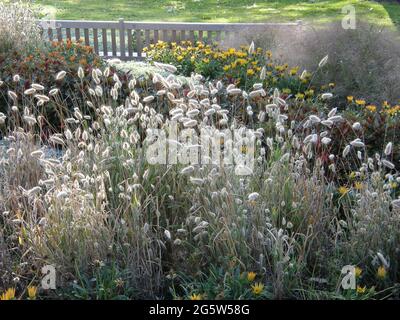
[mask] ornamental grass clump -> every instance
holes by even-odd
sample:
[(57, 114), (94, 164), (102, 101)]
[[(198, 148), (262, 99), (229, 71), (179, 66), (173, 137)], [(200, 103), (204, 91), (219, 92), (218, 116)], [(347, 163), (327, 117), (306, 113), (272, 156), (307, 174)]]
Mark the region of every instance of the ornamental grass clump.
[[(44, 110), (48, 104), (57, 103), (63, 108), (67, 108), (59, 98), (68, 75), (60, 70), (52, 75), (54, 83), (46, 87), (40, 83), (31, 86), (37, 93), (20, 89), (7, 91), (10, 103), (0, 129), (6, 143), (1, 152), (0, 225), (0, 254), (12, 263), (1, 264), (0, 288), (16, 287), (17, 293), (39, 277), (42, 265), (53, 265), (57, 271), (57, 293), (65, 297), (106, 298), (298, 298), (346, 296), (347, 292), (337, 288), (341, 268), (349, 263), (375, 270), (384, 264), (385, 272), (363, 273), (361, 285), (369, 295), (371, 286), (376, 286), (378, 297), (390, 291), (399, 271), (396, 262), (398, 239), (397, 217), (400, 209), (397, 187), (399, 178), (390, 157), (396, 144), (390, 141), (377, 155), (369, 155), (359, 126), (349, 122), (337, 109), (331, 109), (326, 105), (327, 93), (318, 103), (326, 107), (298, 118), (291, 115), (294, 102), (277, 89), (270, 90), (262, 84), (256, 84), (247, 92), (234, 85), (222, 81), (206, 82), (201, 75), (192, 74), (185, 86), (174, 73), (175, 67), (159, 63), (156, 67), (173, 73), (167, 76), (154, 72), (151, 86), (142, 87), (135, 78), (123, 78), (108, 69), (93, 68), (90, 73), (80, 68), (72, 75), (81, 86), (73, 91), (74, 109), (61, 119), (60, 129), (44, 137), (41, 133), (45, 120)], [(211, 146), (215, 149), (196, 163), (195, 156)], [(166, 161), (169, 150), (176, 150), (176, 162)], [(256, 274), (255, 282), (245, 277), (250, 270)], [(351, 132), (337, 136), (343, 128), (351, 128)], [(204, 140), (191, 140), (202, 132)], [(171, 134), (171, 125), (176, 127), (176, 135)]]
[(2, 1), (0, 4), (0, 54), (12, 54), (15, 52), (26, 52), (38, 46), (42, 46), (42, 42), (40, 32), (40, 28), (36, 20), (38, 16), (38, 12), (34, 8), (29, 2), (17, 0), (19, 1)]

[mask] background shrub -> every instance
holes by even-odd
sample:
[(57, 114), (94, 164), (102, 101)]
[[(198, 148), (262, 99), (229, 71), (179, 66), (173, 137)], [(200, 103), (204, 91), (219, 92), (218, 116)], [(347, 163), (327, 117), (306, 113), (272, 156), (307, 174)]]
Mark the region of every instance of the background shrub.
[[(76, 89), (80, 88), (81, 80), (75, 76), (80, 66), (86, 76), (91, 73), (92, 69), (106, 64), (98, 55), (94, 53), (93, 48), (84, 45), (80, 42), (73, 42), (69, 40), (63, 42), (53, 42), (25, 52), (13, 52), (13, 54), (0, 54), (0, 78), (10, 85), (0, 87), (0, 112), (6, 113), (10, 111), (7, 107), (7, 90), (19, 91), (23, 91), (30, 88), (32, 84), (40, 84), (47, 90), (56, 89), (60, 89), (60, 100), (49, 105), (43, 110), (44, 119), (46, 119), (45, 125), (49, 130), (53, 130), (61, 125), (61, 119), (67, 117), (76, 105), (76, 97), (81, 91)], [(56, 75), (61, 71), (65, 71), (66, 75), (63, 81), (54, 81)], [(60, 101), (63, 101), (63, 107), (60, 107)], [(23, 100), (23, 95), (18, 97)], [(19, 104), (23, 101), (19, 99)]]

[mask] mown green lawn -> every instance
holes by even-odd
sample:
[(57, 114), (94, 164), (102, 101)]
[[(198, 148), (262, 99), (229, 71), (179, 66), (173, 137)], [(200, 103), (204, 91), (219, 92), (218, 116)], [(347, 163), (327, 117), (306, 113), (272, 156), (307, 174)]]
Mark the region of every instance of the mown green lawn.
[(178, 1), (164, 0), (41, 0), (36, 0), (36, 4), (43, 5), (45, 11), (56, 13), (56, 19), (106, 20), (116, 20), (121, 17), (132, 21), (169, 21), (192, 22), (245, 22), (292, 21), (300, 19), (308, 21), (321, 22), (339, 19), (343, 16), (341, 10), (343, 6), (350, 4), (355, 6), (357, 15), (370, 21), (384, 25), (400, 24), (400, 5), (396, 3), (379, 3), (374, 1), (354, 0), (309, 0), (305, 1), (291, 0), (187, 0)]

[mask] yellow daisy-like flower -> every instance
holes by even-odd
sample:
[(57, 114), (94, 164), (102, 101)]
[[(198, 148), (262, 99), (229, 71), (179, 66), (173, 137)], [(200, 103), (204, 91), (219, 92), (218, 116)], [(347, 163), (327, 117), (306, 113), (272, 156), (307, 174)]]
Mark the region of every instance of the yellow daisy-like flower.
[(355, 275), (358, 279), (360, 277), (362, 273), (362, 269), (359, 267), (355, 267)]
[(255, 283), (255, 284), (251, 286), (253, 294), (258, 295), (259, 295), (263, 292), (264, 288), (264, 285), (260, 282), (259, 282)]
[(249, 282), (253, 282), (255, 280), (256, 274), (255, 272), (248, 272), (247, 275), (247, 279)]
[(362, 190), (364, 187), (363, 183), (362, 183), (358, 181), (356, 183), (355, 181), (354, 188), (357, 190)]
[(194, 300), (192, 301), (198, 300), (202, 300), (203, 298), (201, 294), (197, 294), (193, 293), (190, 297), (190, 300)]
[(362, 106), (366, 104), (365, 100), (361, 99), (357, 99), (356, 101), (355, 99), (356, 104)]
[(10, 288), (4, 292), (0, 297), (0, 300), (13, 300), (15, 297), (15, 288)]
[(290, 75), (292, 76), (296, 75), (299, 69), (299, 67), (296, 67), (292, 68), (289, 72)]
[(357, 286), (357, 290), (356, 288), (358, 294), (364, 294), (366, 291), (366, 286), (362, 287), (361, 286)]
[(338, 188), (338, 191), (342, 196), (348, 193), (350, 190), (349, 188), (345, 186), (342, 186)]
[(349, 103), (353, 102), (354, 98), (353, 96), (347, 96), (347, 100)]
[(384, 279), (386, 276), (387, 272), (384, 266), (380, 266), (377, 271), (377, 277), (380, 279)]
[(370, 111), (371, 112), (376, 112), (377, 109), (375, 105), (370, 105), (366, 106), (366, 109)]
[(31, 300), (35, 300), (36, 299), (37, 291), (37, 287), (35, 286), (28, 286), (27, 290), (29, 299)]
[(247, 71), (247, 75), (250, 76), (254, 75), (255, 71), (252, 69), (248, 69)]

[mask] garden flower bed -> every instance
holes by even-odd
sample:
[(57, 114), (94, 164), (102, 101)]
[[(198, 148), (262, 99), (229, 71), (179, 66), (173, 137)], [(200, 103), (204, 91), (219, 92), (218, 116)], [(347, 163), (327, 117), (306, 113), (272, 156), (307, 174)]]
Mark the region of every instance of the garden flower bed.
[[(360, 97), (348, 97), (345, 108), (333, 105), (336, 83), (313, 87), (312, 77), (327, 66), (329, 55), (315, 62), (315, 70), (307, 71), (274, 61), (269, 53), (250, 44), (238, 49), (220, 49), (200, 43), (167, 46), (160, 42), (148, 50), (152, 66), (140, 64), (146, 74), (130, 72), (138, 66), (106, 64), (80, 43), (65, 42), (43, 47), (39, 54), (31, 57), (29, 50), (0, 61), (0, 138), (0, 300), (61, 298), (68, 299), (337, 299), (398, 298), (400, 222), (397, 128), (398, 106), (389, 102), (374, 106)], [(41, 283), (43, 270), (55, 270), (56, 286), (51, 291)], [(347, 269), (357, 282), (354, 288), (339, 286)]]

